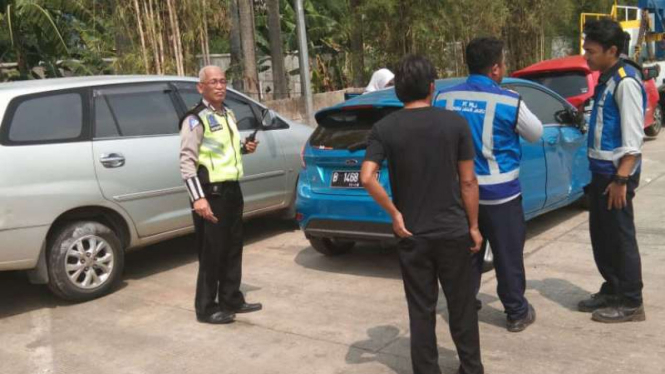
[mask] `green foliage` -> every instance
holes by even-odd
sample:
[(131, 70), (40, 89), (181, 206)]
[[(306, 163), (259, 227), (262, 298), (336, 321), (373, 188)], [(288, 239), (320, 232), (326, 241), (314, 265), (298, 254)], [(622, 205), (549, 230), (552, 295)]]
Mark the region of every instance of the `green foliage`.
[(76, 74), (95, 74), (108, 71), (100, 56), (96, 55), (91, 41), (90, 32), (102, 33), (103, 29), (87, 6), (80, 0), (15, 0), (13, 1), (3, 1), (0, 16), (0, 26), (3, 36), (0, 40), (0, 45), (3, 49), (0, 55), (0, 61), (12, 61), (18, 64), (18, 74), (12, 74), (9, 79), (28, 79), (41, 77), (33, 68), (39, 67), (45, 77), (60, 77), (67, 69)]

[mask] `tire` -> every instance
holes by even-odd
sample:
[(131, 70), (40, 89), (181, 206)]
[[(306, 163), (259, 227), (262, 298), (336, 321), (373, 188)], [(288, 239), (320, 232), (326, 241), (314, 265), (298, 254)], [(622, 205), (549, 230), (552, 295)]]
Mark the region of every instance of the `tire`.
[(78, 302), (90, 300), (103, 296), (113, 290), (120, 280), (124, 266), (124, 251), (117, 235), (108, 227), (100, 223), (91, 221), (81, 221), (68, 224), (58, 229), (55, 234), (47, 249), (47, 261), (49, 277), (49, 287), (53, 293), (65, 300)]
[(583, 210), (584, 210), (588, 211), (590, 208), (590, 202), (589, 197), (586, 193), (577, 201), (577, 205)]
[(663, 120), (663, 112), (660, 104), (655, 107), (653, 117), (654, 115), (654, 121), (652, 125), (644, 129), (646, 136), (654, 137), (658, 135), (662, 128)]
[(490, 244), (487, 240), (483, 240), (482, 249), (483, 256), (482, 273), (486, 273), (491, 271), (494, 269), (493, 256), (493, 255)]
[(355, 241), (343, 241), (334, 239), (326, 238), (310, 238), (309, 240), (312, 247), (318, 252), (324, 255), (329, 256), (334, 256), (343, 254), (349, 252), (355, 245)]

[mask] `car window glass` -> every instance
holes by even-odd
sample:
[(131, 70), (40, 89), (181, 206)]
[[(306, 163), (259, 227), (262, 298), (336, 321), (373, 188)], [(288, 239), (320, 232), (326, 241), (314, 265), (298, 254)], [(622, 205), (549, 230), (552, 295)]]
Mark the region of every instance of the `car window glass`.
[(21, 102), (14, 113), (9, 130), (9, 140), (15, 142), (36, 142), (60, 140), (72, 140), (80, 137), (83, 129), (83, 101), (80, 93), (64, 93), (32, 98)]
[(120, 136), (120, 132), (117, 123), (113, 117), (105, 97), (99, 96), (95, 98), (95, 137), (99, 138)]
[(543, 124), (557, 124), (555, 117), (555, 113), (565, 109), (564, 105), (556, 98), (545, 92), (535, 88), (517, 85), (508, 87), (518, 92), (521, 96), (522, 100), (533, 114), (540, 119)]
[(374, 108), (372, 109), (350, 110), (329, 112), (317, 117), (317, 121), (319, 125), (310, 138), (310, 145), (315, 148), (330, 149), (346, 149), (351, 146), (358, 146), (365, 143), (368, 135), (373, 125), (388, 114), (400, 109), (401, 108)]
[(227, 98), (224, 102), (225, 105), (232, 110), (235, 115), (237, 122), (237, 126), (239, 130), (252, 130), (258, 128), (259, 122), (254, 115), (250, 105), (245, 102), (233, 99)]
[(568, 98), (588, 93), (589, 89), (587, 79), (585, 74), (581, 72), (561, 72), (557, 73), (549, 73), (521, 77), (543, 85), (554, 91), (565, 98)]
[[(259, 126), (259, 122), (256, 118), (251, 108), (250, 104), (234, 97), (232, 95), (228, 90), (227, 92), (227, 96), (223, 103), (232, 110), (237, 120), (237, 126), (239, 130), (251, 130), (255, 129)], [(188, 110), (193, 109), (201, 100), (201, 94), (196, 89), (196, 83), (175, 82), (178, 91)], [(284, 127), (288, 127), (286, 123)]]
[(146, 84), (114, 88), (100, 89), (95, 92), (95, 97), (105, 99), (111, 114), (117, 123), (117, 128), (122, 136), (140, 136), (174, 134), (178, 133), (178, 124), (179, 118), (170, 96), (170, 90), (168, 84)]

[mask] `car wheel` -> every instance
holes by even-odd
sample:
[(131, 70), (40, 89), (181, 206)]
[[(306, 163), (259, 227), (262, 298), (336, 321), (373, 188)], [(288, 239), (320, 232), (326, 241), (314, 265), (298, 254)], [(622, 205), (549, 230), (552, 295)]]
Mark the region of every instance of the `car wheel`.
[(348, 252), (354, 247), (355, 243), (354, 241), (344, 241), (335, 239), (325, 238), (310, 238), (309, 240), (311, 245), (315, 250), (324, 255), (329, 256), (333, 256), (343, 254)]
[(654, 111), (654, 121), (651, 126), (644, 129), (646, 136), (654, 137), (658, 135), (662, 128), (663, 118), (663, 114), (661, 105), (657, 105)]
[(60, 228), (55, 234), (49, 246), (47, 256), (49, 279), (49, 288), (58, 296), (69, 301), (84, 301), (93, 299), (104, 295), (111, 291), (120, 280), (124, 264), (124, 251), (116, 234), (109, 227), (97, 222), (83, 221), (69, 224)]
[(482, 273), (490, 272), (494, 269), (493, 256), (492, 250), (490, 244), (487, 240), (483, 240), (482, 249), (483, 247), (483, 254)]

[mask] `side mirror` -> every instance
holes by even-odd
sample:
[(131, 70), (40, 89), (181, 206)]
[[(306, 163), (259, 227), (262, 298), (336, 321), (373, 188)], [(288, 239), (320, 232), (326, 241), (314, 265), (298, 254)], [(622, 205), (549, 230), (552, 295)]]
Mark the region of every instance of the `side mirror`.
[(564, 125), (569, 125), (574, 123), (574, 117), (572, 111), (568, 109), (563, 109), (556, 112), (555, 113), (555, 119), (557, 123)]
[(276, 124), (277, 120), (277, 116), (273, 110), (269, 109), (264, 109), (262, 115), (262, 125), (264, 128), (268, 128), (272, 127)]
[(585, 113), (586, 112), (582, 111), (575, 110), (574, 117), (574, 124), (577, 129), (583, 134), (585, 134), (588, 130), (588, 128)]
[(584, 116), (584, 112), (573, 109), (563, 109), (556, 112), (555, 117), (557, 123), (564, 125), (574, 126), (582, 133), (586, 133), (587, 129), (586, 121)]
[(647, 67), (643, 69), (644, 81), (652, 79), (657, 78), (660, 72), (659, 65), (648, 67)]

